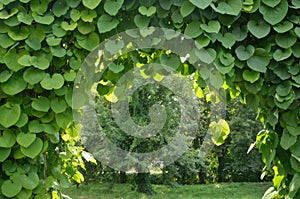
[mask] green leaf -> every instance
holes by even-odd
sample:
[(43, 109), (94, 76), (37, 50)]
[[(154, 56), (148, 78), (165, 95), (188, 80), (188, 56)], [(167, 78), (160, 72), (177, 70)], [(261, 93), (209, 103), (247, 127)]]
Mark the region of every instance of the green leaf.
[(289, 21), (283, 21), (274, 26), (273, 27), (274, 30), (279, 33), (284, 33), (292, 29), (293, 27), (293, 23)]
[(65, 21), (64, 20), (61, 24), (61, 28), (66, 31), (71, 31), (75, 30), (76, 26), (77, 28), (77, 23), (71, 20), (70, 21), (69, 23)]
[(37, 137), (35, 140), (29, 147), (25, 147), (21, 146), (21, 150), (23, 154), (32, 159), (33, 159), (38, 156), (41, 152), (43, 148), (43, 141), (39, 138)]
[(247, 26), (249, 30), (256, 38), (260, 39), (267, 36), (269, 33), (271, 29), (269, 24), (268, 24), (264, 21), (263, 20), (257, 21), (258, 20), (253, 21), (255, 20), (250, 20), (249, 22), (248, 20)]
[(100, 4), (101, 0), (82, 0), (83, 5), (88, 8), (92, 10), (93, 10)]
[(265, 49), (259, 48), (257, 48), (254, 53), (254, 55), (247, 60), (247, 65), (252, 69), (255, 71), (262, 72), (260, 73), (265, 73), (269, 64), (270, 60), (269, 56)]
[(94, 32), (93, 32), (89, 34), (86, 38), (82, 40), (78, 40), (78, 44), (85, 49), (91, 51), (96, 48), (99, 44), (100, 43), (99, 36)]
[(26, 69), (24, 73), (23, 74), (23, 79), (28, 83), (31, 85), (37, 84), (39, 82), (43, 79), (46, 73), (42, 70), (36, 69), (31, 67), (31, 68)]
[(67, 81), (71, 82), (75, 80), (76, 76), (76, 72), (74, 70), (70, 70), (70, 71), (64, 73), (64, 79)]
[(32, 101), (31, 105), (35, 110), (43, 112), (48, 112), (48, 111), (50, 107), (50, 100), (48, 98), (44, 97), (41, 97)]
[(61, 113), (66, 111), (67, 107), (67, 105), (65, 101), (63, 100), (59, 100), (56, 98), (55, 98), (51, 100), (51, 109), (56, 113)]
[(39, 133), (43, 131), (44, 131), (44, 129), (43, 125), (42, 125), (36, 120), (31, 121), (29, 122), (28, 127), (29, 131), (33, 133)]
[(262, 0), (263, 3), (269, 7), (272, 7), (273, 8), (277, 6), (281, 1), (282, 0), (270, 0), (272, 1), (268, 0)]
[(213, 122), (211, 122), (210, 126), (209, 124), (208, 134), (209, 132), (212, 136), (212, 141), (213, 141), (215, 145), (219, 146), (223, 144), (227, 138), (230, 132), (230, 129), (228, 123), (224, 120), (222, 119), (217, 122), (219, 123)]
[(245, 70), (244, 70), (242, 75), (245, 80), (251, 82), (249, 83), (254, 83), (256, 81), (260, 78), (260, 73), (255, 71)]
[(193, 22), (189, 23), (185, 30), (184, 34), (188, 37), (193, 38), (195, 38), (201, 35), (203, 31), (202, 31), (200, 27), (201, 25), (202, 24), (198, 21), (191, 21)]
[(12, 27), (8, 30), (8, 34), (12, 39), (16, 41), (25, 40), (30, 34), (29, 28), (25, 26), (20, 27), (22, 28), (16, 27)]
[(284, 60), (288, 58), (292, 55), (292, 51), (291, 48), (287, 48), (289, 49), (282, 50), (280, 49), (276, 49), (274, 53), (273, 52), (273, 57), (276, 61), (280, 61)]
[(217, 41), (220, 41), (225, 48), (229, 48), (233, 46), (235, 44), (236, 40), (234, 34), (233, 34), (229, 32), (225, 33), (223, 36), (219, 36), (217, 39), (219, 40)]
[(10, 181), (12, 180), (8, 180), (4, 181), (4, 182), (1, 187), (1, 190), (4, 196), (11, 198), (15, 196), (22, 190), (22, 186), (21, 182), (18, 181), (14, 182)]
[(168, 70), (171, 69), (172, 71), (176, 71), (177, 70), (181, 63), (181, 62), (178, 56), (174, 55), (170, 55), (168, 56), (164, 54), (161, 56), (160, 57), (160, 61), (162, 65), (163, 63), (163, 67)]
[(0, 146), (0, 162), (4, 162), (9, 156), (11, 152), (11, 148), (1, 148)]
[(5, 70), (1, 72), (0, 75), (0, 83), (6, 82), (13, 74), (13, 73), (8, 70)]
[(242, 9), (242, 1), (238, 0), (228, 0), (226, 1), (219, 1), (217, 5), (217, 7), (215, 4), (211, 4), (211, 7), (217, 12), (221, 14), (225, 14), (237, 16), (241, 11)]
[(1, 88), (3, 92), (7, 94), (12, 96), (17, 94), (23, 91), (26, 87), (27, 86), (27, 82), (24, 81), (22, 77), (19, 73), (15, 73), (10, 79), (2, 84), (1, 83)]
[(92, 10), (88, 10), (86, 9), (82, 11), (81, 14), (81, 18), (83, 22), (91, 22), (89, 23), (93, 22), (93, 19), (98, 16), (97, 15), (96, 11)]
[(36, 188), (39, 184), (39, 176), (34, 172), (33, 171), (29, 172), (26, 176), (26, 174), (24, 174), (20, 176), (20, 181), (21, 181), (24, 188), (30, 190), (32, 190)]
[(238, 46), (235, 50), (235, 54), (236, 53), (238, 59), (242, 61), (246, 61), (247, 60), (254, 54), (255, 50), (254, 46), (250, 45), (249, 44), (246, 48), (242, 45)]
[(36, 134), (32, 133), (24, 133), (22, 132), (18, 134), (16, 139), (19, 145), (20, 145), (24, 147), (28, 147), (34, 142), (36, 138)]
[(285, 130), (282, 135), (281, 137), (280, 144), (281, 145), (283, 149), (287, 150), (296, 143), (297, 139), (297, 137), (293, 135), (292, 135), (287, 131)]
[(206, 8), (212, 3), (212, 0), (200, 0), (202, 1), (196, 0), (189, 0), (190, 2), (199, 8), (204, 10)]
[(264, 20), (268, 22), (269, 24), (274, 25), (280, 22), (284, 19), (287, 14), (288, 10), (288, 4), (287, 0), (281, 0), (279, 4), (273, 8), (262, 4), (259, 8), (260, 13), (263, 15)]
[[(6, 130), (2, 132), (2, 135), (0, 135), (0, 147), (6, 148), (10, 148), (13, 147), (16, 142), (16, 137), (14, 132), (9, 130)], [(1, 118), (0, 123), (2, 120)], [(4, 111), (3, 114), (5, 113)], [(10, 117), (12, 116), (11, 114)], [(2, 108), (1, 106), (0, 108)], [(1, 110), (2, 112), (2, 109)]]
[(0, 46), (3, 48), (7, 48), (13, 45), (14, 43), (15, 45), (15, 41), (12, 39), (6, 34), (0, 34)]
[(49, 46), (55, 46), (60, 45), (62, 38), (57, 38), (54, 36), (50, 36), (48, 37), (47, 37), (46, 41)]
[(53, 56), (58, 57), (63, 57), (67, 54), (66, 49), (60, 46), (50, 46), (50, 50)]
[(146, 16), (145, 16), (138, 14), (136, 15), (135, 15), (134, 19), (134, 23), (135, 23), (137, 27), (142, 28), (143, 28), (147, 27), (150, 21), (150, 20), (151, 19)]
[(194, 11), (195, 7), (193, 4), (188, 1), (184, 1), (181, 6), (180, 8), (180, 12), (183, 17), (185, 17), (189, 15)]
[(140, 6), (138, 9), (139, 13), (145, 16), (149, 17), (155, 14), (156, 12), (156, 8), (155, 6), (151, 6), (148, 8), (144, 6)]
[(72, 21), (76, 22), (80, 19), (81, 15), (80, 11), (76, 9), (72, 9), (70, 13), (70, 18), (71, 16)]
[(298, 38), (294, 36), (289, 33), (284, 33), (282, 34), (276, 34), (275, 38), (276, 44), (282, 48), (285, 48), (286, 49), (291, 47), (296, 43), (297, 39)]
[(125, 66), (124, 68), (124, 65), (117, 65), (113, 62), (109, 63), (111, 64), (108, 64), (109, 69), (114, 73), (118, 73), (124, 70)]
[(209, 21), (207, 25), (205, 24), (201, 24), (200, 26), (205, 32), (210, 33), (218, 33), (220, 30), (221, 26), (219, 22), (214, 20), (210, 20), (212, 21)]
[(0, 11), (0, 19), (8, 19), (13, 16), (17, 13), (18, 13), (18, 9), (17, 8), (13, 8), (9, 11), (11, 12), (9, 13), (5, 10)]
[(36, 68), (43, 70), (47, 69), (48, 68), (50, 64), (48, 59), (42, 56), (35, 57), (37, 56), (32, 56), (30, 60), (31, 64)]
[(64, 84), (64, 79), (62, 75), (57, 73), (56, 73), (51, 77), (50, 78), (50, 74), (46, 74), (45, 76), (40, 83), (43, 88), (47, 90), (57, 89), (61, 88)]
[(18, 20), (23, 23), (29, 25), (31, 25), (33, 20), (33, 18), (31, 12), (28, 12), (28, 13), (24, 11), (23, 12), (19, 12), (17, 16)]
[(117, 40), (113, 41), (112, 40), (108, 40), (105, 44), (105, 49), (110, 52), (111, 55), (115, 55), (116, 54), (121, 50), (122, 50), (124, 46), (124, 42), (121, 40), (122, 41)]
[(112, 17), (106, 14), (104, 14), (100, 16), (97, 22), (97, 26), (100, 33), (103, 33), (108, 32), (117, 27), (119, 23), (118, 19)]
[(109, 15), (114, 16), (116, 15), (121, 8), (124, 2), (124, 0), (109, 0), (105, 1), (104, 5), (104, 9)]
[(236, 41), (242, 41), (246, 38), (248, 33), (248, 29), (246, 25), (242, 26), (234, 26), (232, 30), (232, 33), (235, 35)]
[(56, 1), (53, 6), (52, 9), (53, 14), (57, 17), (60, 17), (66, 14), (69, 8), (69, 7), (68, 3), (64, 0), (58, 0), (60, 1)]
[(38, 50), (41, 49), (41, 44), (40, 40), (36, 37), (34, 36), (30, 36), (29, 38), (25, 40), (25, 43), (34, 50)]
[(32, 196), (32, 191), (30, 190), (22, 189), (17, 196), (18, 199), (30, 199)]
[(292, 89), (292, 85), (290, 81), (282, 81), (281, 84), (279, 84), (276, 88), (276, 93), (280, 95), (281, 96), (286, 96), (290, 93)]
[(48, 25), (52, 24), (54, 20), (54, 16), (52, 14), (48, 13), (43, 16), (37, 15), (34, 11), (32, 15), (33, 17), (33, 18), (36, 22), (41, 24)]
[(18, 121), (15, 125), (20, 128), (26, 125), (28, 121), (28, 116), (24, 113), (22, 113)]
[(298, 156), (296, 157), (300, 157), (300, 146), (299, 142), (300, 144), (299, 136), (297, 140), (297, 141), (294, 145), (289, 148), (289, 149), (293, 155)]

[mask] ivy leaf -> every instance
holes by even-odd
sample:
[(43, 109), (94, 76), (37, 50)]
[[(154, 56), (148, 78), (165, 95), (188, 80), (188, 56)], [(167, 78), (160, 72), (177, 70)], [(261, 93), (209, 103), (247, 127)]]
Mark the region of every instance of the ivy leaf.
[(82, 40), (78, 40), (78, 44), (85, 49), (91, 51), (96, 48), (99, 44), (100, 43), (99, 36), (98, 37), (97, 33), (93, 32), (89, 34), (86, 38)]
[(257, 48), (254, 53), (254, 55), (247, 60), (247, 64), (252, 70), (257, 71), (263, 73), (265, 73), (269, 64), (270, 60), (269, 56), (266, 50), (261, 48)]
[(124, 65), (117, 65), (113, 62), (109, 63), (111, 64), (108, 64), (109, 69), (114, 73), (118, 73), (124, 70), (125, 66), (124, 68)]
[(41, 152), (43, 148), (43, 141), (39, 138), (37, 137), (33, 143), (28, 147), (24, 147), (22, 145), (20, 148), (23, 154), (32, 159), (33, 159), (38, 156)]
[(42, 81), (40, 83), (43, 88), (47, 90), (57, 89), (61, 88), (64, 84), (64, 79), (62, 75), (57, 73), (56, 73), (51, 77), (50, 78), (50, 74), (46, 74)]
[(238, 26), (234, 26), (232, 30), (232, 33), (235, 35), (236, 41), (242, 41), (246, 38), (248, 33), (248, 29), (246, 25), (240, 27)]
[(271, 29), (269, 24), (268, 24), (264, 21), (262, 20), (258, 21), (250, 20), (249, 22), (248, 20), (247, 26), (249, 30), (253, 35), (259, 39), (264, 37), (268, 35)]
[(249, 44), (246, 48), (242, 45), (238, 46), (235, 50), (235, 52), (237, 56), (237, 58), (241, 60), (242, 61), (248, 60), (253, 54), (254, 54), (255, 50), (254, 46), (250, 45)]
[(114, 16), (116, 15), (121, 8), (124, 2), (124, 0), (109, 0), (105, 1), (104, 5), (104, 9), (109, 15)]
[(286, 96), (290, 93), (292, 89), (292, 85), (290, 81), (285, 81), (283, 82), (276, 87), (276, 93), (280, 95), (281, 96)]
[(281, 0), (279, 4), (273, 8), (262, 4), (259, 8), (260, 13), (264, 16), (263, 17), (269, 24), (274, 25), (280, 22), (284, 19), (287, 14), (288, 10), (288, 4), (287, 0)]
[(139, 14), (137, 15), (135, 15), (134, 19), (134, 23), (135, 23), (137, 27), (142, 28), (143, 28), (147, 27), (150, 21), (150, 18), (147, 17)]
[(116, 54), (121, 50), (122, 50), (124, 46), (124, 42), (122, 40), (120, 41), (117, 40), (115, 41), (110, 40), (106, 42), (105, 45), (105, 49), (110, 52), (111, 55), (115, 55)]
[[(211, 4), (211, 7), (217, 12), (221, 14), (225, 14), (237, 16), (241, 11), (242, 9), (242, 1), (238, 0), (230, 0), (226, 1), (219, 1), (216, 7), (215, 4)], [(200, 0), (199, 4), (201, 2)]]
[(52, 24), (52, 23), (54, 20), (54, 16), (52, 14), (48, 13), (43, 16), (37, 15), (34, 11), (32, 15), (34, 20), (38, 23), (48, 25)]
[(83, 5), (88, 8), (92, 10), (93, 10), (100, 4), (101, 0), (82, 0)]
[(1, 72), (0, 75), (0, 83), (6, 82), (13, 74), (13, 73), (8, 70), (5, 70)]
[(253, 83), (259, 79), (260, 75), (260, 73), (255, 71), (245, 70), (244, 70), (242, 75), (245, 80), (251, 82), (249, 83)]
[(102, 14), (104, 15), (101, 15), (97, 22), (97, 26), (100, 33), (103, 33), (108, 32), (117, 27), (119, 23), (118, 19), (112, 17), (106, 14)]
[(202, 1), (196, 0), (189, 0), (190, 2), (199, 8), (204, 10), (206, 8), (212, 3), (212, 0), (200, 0)]
[(148, 8), (144, 6), (140, 6), (138, 9), (139, 13), (145, 16), (149, 17), (155, 14), (156, 12), (156, 7), (154, 6), (152, 6)]
[(0, 162), (4, 162), (9, 156), (11, 152), (11, 148), (1, 148), (0, 146)]
[(25, 26), (20, 27), (22, 28), (16, 27), (12, 27), (8, 30), (8, 34), (13, 40), (18, 41), (25, 40), (30, 34), (29, 28)]
[(7, 48), (13, 45), (15, 42), (14, 40), (10, 38), (7, 34), (0, 34), (0, 46), (3, 48)]
[(55, 98), (51, 100), (51, 109), (56, 113), (60, 113), (65, 112), (66, 108), (67, 110), (67, 105), (65, 101), (63, 100), (59, 100), (56, 98)]
[(188, 37), (193, 38), (195, 38), (201, 35), (202, 33), (201, 27), (200, 29), (201, 23), (198, 21), (194, 21), (190, 23), (189, 23), (185, 30), (184, 34)]
[(59, 0), (61, 1), (56, 1), (53, 6), (52, 9), (53, 14), (57, 17), (58, 17), (62, 16), (66, 14), (69, 8), (69, 7), (68, 3), (64, 0)]
[(229, 48), (233, 46), (236, 41), (234, 34), (233, 34), (229, 32), (225, 33), (223, 36), (219, 36), (218, 38), (218, 42), (219, 40), (225, 48)]

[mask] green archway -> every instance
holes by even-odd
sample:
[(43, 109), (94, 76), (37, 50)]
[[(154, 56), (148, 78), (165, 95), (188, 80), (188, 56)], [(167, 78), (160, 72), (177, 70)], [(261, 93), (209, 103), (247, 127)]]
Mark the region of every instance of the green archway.
[(280, 196), (288, 198), (299, 197), (300, 181), (300, 122), (299, 118), (300, 76), (300, 41), (299, 13), (300, 5), (299, 0), (278, 0), (274, 1), (262, 0), (232, 0), (224, 1), (171, 0), (167, 1), (161, 0), (61, 0), (57, 1), (23, 0), (0, 0), (0, 7), (0, 99), (1, 103), (0, 108), (0, 164), (2, 169), (0, 173), (0, 196), (26, 198), (36, 196), (43, 199), (45, 191), (54, 195), (58, 193), (56, 184), (65, 184), (68, 178), (81, 182), (82, 176), (73, 165), (81, 166), (83, 164), (81, 150), (76, 144), (78, 133), (72, 118), (72, 89), (76, 74), (86, 56), (100, 43), (111, 36), (129, 29), (149, 27), (151, 26), (171, 29), (183, 33), (196, 41), (196, 44), (207, 50), (213, 58), (215, 66), (226, 83), (229, 98), (240, 95), (249, 106), (259, 110), (259, 117), (267, 130), (257, 135), (257, 146), (262, 154), (265, 166), (274, 170), (274, 186)]

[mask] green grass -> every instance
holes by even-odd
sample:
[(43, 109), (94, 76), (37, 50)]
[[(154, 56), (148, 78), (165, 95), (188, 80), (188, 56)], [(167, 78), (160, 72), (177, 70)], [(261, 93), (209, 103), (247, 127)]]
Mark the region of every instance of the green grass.
[(63, 192), (74, 199), (182, 199), (248, 199), (257, 199), (261, 198), (266, 190), (270, 187), (271, 183), (222, 183), (218, 184), (198, 185), (192, 185), (180, 186), (176, 188), (171, 188), (166, 186), (158, 185), (154, 185), (154, 189), (158, 194), (151, 196), (146, 196), (146, 195), (137, 193), (130, 188), (133, 187), (129, 184), (122, 185), (117, 183), (112, 191), (108, 190), (108, 186), (105, 184), (96, 184), (80, 185), (78, 188), (74, 187), (68, 189)]

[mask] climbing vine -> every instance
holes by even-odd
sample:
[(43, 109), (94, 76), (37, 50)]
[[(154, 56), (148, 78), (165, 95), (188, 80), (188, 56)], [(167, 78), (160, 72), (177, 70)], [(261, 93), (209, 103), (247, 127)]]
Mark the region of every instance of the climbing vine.
[[(269, 196), (292, 198), (300, 195), (300, 123), (299, 117), (300, 79), (300, 25), (300, 0), (168, 0), (16, 0), (0, 0), (0, 156), (0, 197), (37, 198), (60, 197), (60, 188), (66, 185), (71, 179), (81, 183), (84, 177), (77, 171), (77, 167), (84, 167), (82, 149), (78, 145), (78, 130), (72, 116), (72, 91), (74, 79), (86, 56), (101, 42), (113, 35), (131, 28), (158, 27), (176, 30), (195, 40), (196, 45), (207, 50), (214, 60), (214, 66), (222, 75), (229, 99), (240, 95), (249, 106), (259, 110), (259, 117), (266, 129), (257, 135), (257, 145), (267, 168), (274, 170), (274, 189), (268, 191)], [(124, 70), (125, 66), (121, 69), (116, 65), (110, 67), (111, 79)], [(163, 61), (168, 59), (169, 54), (161, 56)], [(203, 86), (198, 80), (199, 88)]]

